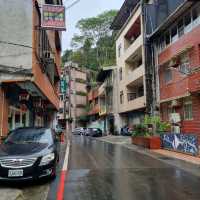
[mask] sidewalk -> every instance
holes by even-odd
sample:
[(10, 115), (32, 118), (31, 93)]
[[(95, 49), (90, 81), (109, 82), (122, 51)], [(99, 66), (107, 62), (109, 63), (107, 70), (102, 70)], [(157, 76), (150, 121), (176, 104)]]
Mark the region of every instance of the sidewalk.
[(1, 196), (0, 194), (0, 200), (25, 200), (25, 199), (21, 190), (15, 189), (12, 188), (8, 189), (1, 188), (0, 191)]
[(114, 144), (120, 145), (126, 148), (130, 149), (139, 153), (147, 155), (155, 159), (161, 160), (162, 161), (170, 165), (172, 165), (180, 168), (188, 172), (200, 177), (200, 157), (196, 157), (184, 154), (166, 150), (162, 149), (156, 150), (152, 150), (146, 149), (142, 147), (134, 145), (131, 143), (131, 139), (130, 137), (122, 136), (112, 136), (110, 135), (97, 139), (103, 142), (108, 142)]

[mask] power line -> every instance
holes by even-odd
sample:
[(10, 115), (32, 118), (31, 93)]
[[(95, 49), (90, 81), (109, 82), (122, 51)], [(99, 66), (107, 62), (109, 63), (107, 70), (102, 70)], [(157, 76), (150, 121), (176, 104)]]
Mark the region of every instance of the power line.
[(0, 43), (5, 44), (11, 45), (24, 47), (27, 48), (31, 48), (31, 49), (34, 47), (26, 45), (17, 43), (9, 42), (4, 41), (0, 41)]
[(65, 8), (65, 10), (67, 10), (71, 8), (75, 5), (80, 2), (80, 0), (76, 0), (76, 1), (72, 3), (72, 4)]

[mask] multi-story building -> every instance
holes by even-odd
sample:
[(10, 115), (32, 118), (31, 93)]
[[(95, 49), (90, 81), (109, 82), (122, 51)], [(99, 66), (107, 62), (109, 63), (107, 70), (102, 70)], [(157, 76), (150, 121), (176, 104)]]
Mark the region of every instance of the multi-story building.
[(97, 81), (101, 84), (98, 89), (98, 95), (99, 101), (98, 99), (99, 105), (99, 120), (103, 122), (103, 129), (104, 133), (111, 134), (115, 134), (120, 131), (116, 125), (117, 124), (118, 124), (119, 115), (118, 114), (118, 98), (117, 100), (118, 92), (118, 73), (117, 68), (116, 66), (112, 66), (110, 67), (106, 67), (102, 69), (99, 73), (97, 77)]
[(1, 27), (0, 36), (0, 136), (4, 136), (9, 130), (24, 126), (52, 126), (56, 111), (59, 107), (58, 89), (60, 76), (60, 70), (61, 36), (60, 32), (52, 30), (46, 30), (41, 28), (41, 4), (45, 3), (52, 4), (62, 4), (62, 1), (46, 1), (19, 0), (15, 1), (0, 1), (0, 23)]
[(88, 91), (87, 100), (87, 106), (88, 111), (87, 115), (89, 116), (89, 121), (87, 125), (89, 127), (95, 126), (98, 127), (103, 127), (103, 125), (99, 125), (99, 123), (97, 122), (99, 118), (99, 114), (100, 110), (99, 101), (98, 94), (99, 96), (98, 89), (98, 85), (97, 87), (90, 89), (89, 93)]
[[(82, 117), (86, 115), (87, 94), (86, 86), (87, 74), (85, 69), (79, 68), (77, 64), (69, 62), (70, 63), (65, 63), (65, 65), (63, 69), (62, 74), (65, 78), (67, 83), (66, 94), (62, 94), (60, 95), (61, 99), (60, 104), (60, 114), (63, 115), (59, 117), (60, 120), (63, 118), (68, 120), (68, 122), (71, 121), (71, 126), (72, 130), (77, 127), (86, 125), (83, 123), (85, 122), (83, 118)], [(68, 126), (69, 128), (69, 123)]]
[(134, 0), (135, 1), (126, 0), (121, 8), (112, 25), (112, 29), (118, 30), (119, 32), (116, 41), (116, 58), (118, 71), (119, 83), (118, 95), (119, 103), (118, 105), (119, 119), (117, 124), (119, 128), (125, 125), (131, 125), (139, 123), (143, 119), (144, 115), (149, 108), (149, 102), (148, 98), (151, 97), (150, 93), (151, 87), (149, 87), (148, 71), (145, 65), (145, 56), (144, 33), (143, 24), (142, 5), (139, 0), (138, 1)]
[(200, 67), (200, 36), (199, 38), (200, 30), (200, 3), (197, 1), (179, 1), (176, 7), (175, 12), (171, 12), (169, 16), (158, 26), (151, 35), (151, 39), (154, 44), (156, 52), (156, 59), (157, 74), (159, 78), (159, 87), (160, 91), (159, 95), (160, 111), (162, 119), (165, 120), (177, 123), (177, 132), (188, 133), (193, 133), (200, 134), (200, 128), (199, 124), (200, 120), (199, 110), (200, 106), (200, 100), (199, 96), (200, 88), (200, 75), (199, 71)]

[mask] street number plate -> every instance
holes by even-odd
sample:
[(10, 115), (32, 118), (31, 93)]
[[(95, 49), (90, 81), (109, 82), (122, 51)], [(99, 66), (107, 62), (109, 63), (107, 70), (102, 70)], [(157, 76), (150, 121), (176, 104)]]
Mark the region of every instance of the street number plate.
[(23, 170), (9, 170), (8, 173), (8, 177), (22, 177), (23, 175)]

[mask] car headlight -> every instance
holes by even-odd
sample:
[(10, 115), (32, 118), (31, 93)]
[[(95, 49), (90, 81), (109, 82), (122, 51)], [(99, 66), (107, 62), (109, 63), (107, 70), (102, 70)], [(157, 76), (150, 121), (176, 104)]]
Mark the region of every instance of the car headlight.
[(40, 166), (47, 165), (48, 164), (55, 159), (55, 153), (51, 153), (47, 155), (42, 157), (41, 161), (40, 162)]

